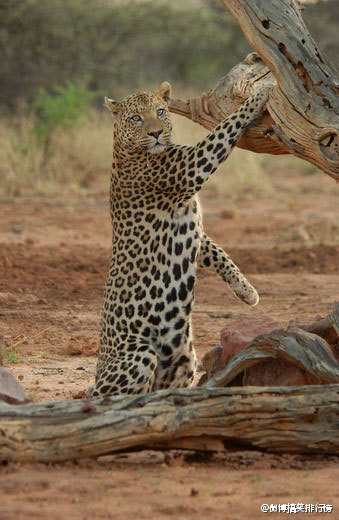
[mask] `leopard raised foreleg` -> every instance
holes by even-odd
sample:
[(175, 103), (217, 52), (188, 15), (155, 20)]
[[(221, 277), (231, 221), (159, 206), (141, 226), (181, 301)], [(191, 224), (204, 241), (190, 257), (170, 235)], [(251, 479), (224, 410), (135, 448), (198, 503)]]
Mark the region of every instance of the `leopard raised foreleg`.
[(249, 305), (254, 306), (258, 304), (259, 300), (259, 296), (256, 290), (249, 282), (229, 256), (225, 253), (221, 247), (216, 244), (204, 233), (202, 234), (201, 245), (198, 260), (200, 268), (209, 268), (214, 269), (219, 276), (225, 281), (236, 296), (241, 300)]

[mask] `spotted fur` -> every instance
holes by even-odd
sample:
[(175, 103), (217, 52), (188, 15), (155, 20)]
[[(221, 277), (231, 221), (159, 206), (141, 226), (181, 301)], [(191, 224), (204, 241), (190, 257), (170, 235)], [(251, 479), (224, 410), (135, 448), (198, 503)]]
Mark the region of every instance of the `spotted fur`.
[(224, 251), (203, 232), (201, 214), (197, 194), (211, 175), (228, 156), (244, 130), (262, 111), (268, 97), (268, 89), (259, 89), (235, 112), (214, 129), (211, 133), (195, 146), (184, 146), (171, 143), (172, 126), (169, 117), (168, 104), (171, 90), (169, 84), (164, 81), (157, 94), (142, 92), (127, 97), (120, 103), (106, 98), (106, 104), (112, 113), (114, 140), (110, 198), (113, 235), (111, 255), (102, 311), (101, 344), (93, 396), (112, 394), (142, 394), (162, 388), (185, 387), (192, 384), (196, 369), (196, 357), (192, 342), (191, 317), (197, 266), (213, 268), (230, 287), (239, 298), (250, 305), (258, 304), (258, 294)]

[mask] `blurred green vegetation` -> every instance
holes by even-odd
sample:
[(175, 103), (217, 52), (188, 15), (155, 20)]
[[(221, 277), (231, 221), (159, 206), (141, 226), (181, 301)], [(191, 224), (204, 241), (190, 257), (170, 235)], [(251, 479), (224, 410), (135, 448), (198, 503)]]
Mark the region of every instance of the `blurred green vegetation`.
[[(30, 102), (37, 96), (41, 87), (49, 90), (55, 85), (65, 85), (67, 81), (77, 84), (88, 78), (88, 88), (93, 91), (103, 90), (107, 95), (119, 98), (138, 88), (147, 89), (164, 80), (172, 82), (177, 92), (184, 86), (197, 93), (209, 88), (250, 51), (249, 46), (233, 18), (221, 5), (219, 0), (201, 0), (179, 2), (171, 0), (120, 1), (104, 0), (0, 0), (0, 73), (1, 77), (0, 106), (14, 111), (22, 100)], [(304, 17), (312, 33), (333, 62), (336, 57), (335, 43), (337, 39), (335, 0), (307, 7)]]
[(43, 157), (43, 165), (46, 165), (53, 134), (58, 128), (75, 127), (89, 112), (89, 104), (91, 100), (102, 93), (94, 91), (90, 91), (87, 86), (87, 79), (78, 86), (68, 80), (65, 86), (56, 85), (52, 87), (51, 92), (47, 92), (44, 88), (40, 88), (38, 95), (31, 106), (36, 112), (36, 116), (34, 128), (34, 133), (37, 138), (37, 144), (42, 147)]

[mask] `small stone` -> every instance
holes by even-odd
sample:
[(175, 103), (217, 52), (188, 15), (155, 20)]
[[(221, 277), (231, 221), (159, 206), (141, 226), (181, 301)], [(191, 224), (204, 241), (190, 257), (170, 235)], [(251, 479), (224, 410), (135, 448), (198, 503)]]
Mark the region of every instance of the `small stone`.
[(300, 240), (300, 239), (304, 242), (309, 242), (311, 239), (311, 237), (309, 233), (305, 227), (301, 226), (299, 226), (295, 231), (293, 237), (296, 240)]
[(29, 399), (21, 385), (18, 382), (4, 367), (0, 367), (0, 400), (6, 402), (10, 404), (23, 404), (29, 402)]
[(166, 453), (164, 457), (164, 461), (167, 466), (174, 467), (182, 467), (182, 466), (186, 465), (185, 459), (183, 454), (181, 453), (172, 454)]
[(83, 349), (80, 346), (70, 343), (67, 348), (67, 352), (68, 354), (73, 356), (74, 355), (80, 355), (83, 353)]
[(22, 227), (18, 224), (14, 224), (11, 229), (14, 233), (18, 233), (18, 234), (22, 232)]
[(269, 333), (275, 329), (280, 328), (280, 323), (276, 320), (264, 315), (262, 316), (250, 316), (238, 319), (225, 326), (221, 331), (221, 341), (222, 347), (221, 360), (227, 364), (236, 353), (243, 349), (243, 347), (252, 341), (256, 336)]

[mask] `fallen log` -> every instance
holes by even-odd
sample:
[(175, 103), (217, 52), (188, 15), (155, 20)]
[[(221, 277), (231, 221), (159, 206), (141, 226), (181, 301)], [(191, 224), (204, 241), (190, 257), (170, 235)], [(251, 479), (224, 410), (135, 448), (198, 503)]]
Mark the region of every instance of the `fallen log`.
[(277, 452), (312, 453), (339, 453), (339, 439), (337, 426), (339, 385), (288, 387), (198, 388), (163, 390), (137, 397), (115, 397), (93, 400), (44, 402), (17, 406), (0, 403), (0, 461), (39, 462), (54, 462), (141, 449), (183, 449), (224, 450), (236, 446), (243, 448), (247, 447)]
[(300, 14), (297, 2), (288, 0), (271, 0), (267, 2), (256, 0), (221, 0), (237, 21), (250, 44), (256, 52), (251, 54), (241, 63), (235, 67), (209, 92), (186, 102), (172, 98), (170, 105), (171, 111), (189, 118), (208, 129), (212, 128), (241, 105), (257, 87), (264, 83), (275, 83), (267, 105), (267, 113), (247, 130), (236, 146), (260, 153), (282, 154), (290, 153), (315, 165), (335, 179), (339, 180), (339, 157), (338, 153), (339, 137), (338, 117), (339, 113), (338, 95), (339, 83), (336, 71), (323, 54), (309, 34)]

